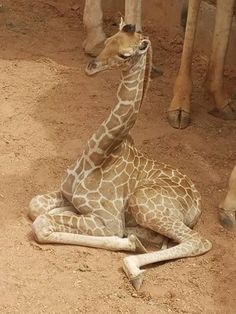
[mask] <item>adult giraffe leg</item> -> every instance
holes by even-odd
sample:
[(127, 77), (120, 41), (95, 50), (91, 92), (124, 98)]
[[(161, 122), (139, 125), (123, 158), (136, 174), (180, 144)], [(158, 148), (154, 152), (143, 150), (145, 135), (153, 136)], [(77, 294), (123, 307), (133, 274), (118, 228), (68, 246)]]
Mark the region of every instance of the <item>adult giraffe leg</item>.
[[(102, 6), (101, 4), (102, 0), (86, 0), (84, 10), (83, 21), (86, 28), (87, 35), (83, 45), (85, 52), (92, 56), (97, 56), (101, 49), (100, 49), (99, 45), (103, 43), (106, 38), (106, 36), (103, 30), (103, 17)], [(136, 31), (141, 31), (141, 0), (129, 0), (125, 2), (125, 22), (128, 24), (136, 24)]]
[(188, 12), (186, 29), (180, 67), (174, 86), (174, 94), (170, 105), (168, 111), (168, 120), (171, 126), (175, 128), (185, 128), (189, 125), (190, 121), (190, 100), (192, 89), (191, 69), (193, 49), (199, 11), (201, 0), (189, 0)]
[(86, 38), (84, 42), (83, 43), (83, 47), (85, 51), (85, 52), (91, 55), (97, 55), (96, 46), (104, 42), (105, 38), (106, 38), (105, 34), (103, 30), (103, 15), (101, 3), (102, 0), (86, 0), (85, 3), (83, 18), (83, 22), (85, 26), (86, 30)]
[(233, 9), (235, 0), (228, 0), (220, 1), (218, 0), (217, 3), (216, 15), (216, 19), (211, 54), (209, 62), (208, 70), (206, 82), (206, 86), (208, 90), (213, 97), (215, 102), (215, 108), (210, 112), (214, 115), (223, 119), (231, 120), (236, 119), (236, 100), (231, 100), (224, 88), (223, 83), (223, 76), (225, 59), (227, 51), (231, 28), (233, 13)]
[(222, 225), (226, 228), (230, 230), (236, 230), (236, 166), (235, 166), (231, 174), (229, 181), (229, 185), (228, 189), (227, 194), (224, 200), (220, 205), (220, 221)]
[(136, 30), (137, 32), (141, 32), (142, 28), (141, 23), (141, 16), (142, 10), (141, 6), (142, 4), (142, 0), (126, 0), (125, 3), (125, 22), (128, 24), (132, 24), (136, 26)]
[[(125, 22), (128, 24), (132, 24), (136, 26), (136, 32), (141, 32), (142, 30), (142, 0), (126, 0), (125, 3)], [(156, 77), (161, 75), (163, 74), (162, 70), (159, 69), (159, 67), (152, 64), (152, 71), (151, 73), (152, 77)]]

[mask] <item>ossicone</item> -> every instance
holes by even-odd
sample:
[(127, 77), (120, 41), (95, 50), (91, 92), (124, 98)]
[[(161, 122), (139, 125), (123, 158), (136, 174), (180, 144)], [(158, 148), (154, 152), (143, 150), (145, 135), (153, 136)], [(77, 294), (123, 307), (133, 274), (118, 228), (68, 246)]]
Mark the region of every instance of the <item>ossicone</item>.
[(122, 27), (122, 31), (128, 33), (135, 33), (136, 28), (135, 25), (130, 24), (126, 24)]

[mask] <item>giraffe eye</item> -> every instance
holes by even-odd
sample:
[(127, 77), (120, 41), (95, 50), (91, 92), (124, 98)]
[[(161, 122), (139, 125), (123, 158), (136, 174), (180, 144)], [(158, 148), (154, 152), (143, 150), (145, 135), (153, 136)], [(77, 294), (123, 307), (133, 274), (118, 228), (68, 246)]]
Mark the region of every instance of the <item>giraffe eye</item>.
[(123, 59), (127, 59), (131, 57), (131, 55), (127, 53), (119, 53), (118, 56)]

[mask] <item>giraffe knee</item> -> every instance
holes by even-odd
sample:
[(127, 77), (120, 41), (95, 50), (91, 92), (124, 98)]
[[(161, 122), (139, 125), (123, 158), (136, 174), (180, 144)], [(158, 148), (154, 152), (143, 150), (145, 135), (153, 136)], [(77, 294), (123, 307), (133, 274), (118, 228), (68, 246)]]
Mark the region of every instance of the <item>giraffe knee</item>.
[(48, 216), (46, 215), (39, 215), (35, 220), (32, 225), (33, 232), (38, 243), (45, 243), (49, 242), (48, 240), (49, 234), (50, 236), (53, 232), (53, 227), (51, 222)]
[(44, 212), (42, 206), (39, 201), (40, 199), (40, 195), (38, 195), (34, 197), (30, 202), (28, 211), (28, 215), (33, 222), (39, 215), (40, 215)]

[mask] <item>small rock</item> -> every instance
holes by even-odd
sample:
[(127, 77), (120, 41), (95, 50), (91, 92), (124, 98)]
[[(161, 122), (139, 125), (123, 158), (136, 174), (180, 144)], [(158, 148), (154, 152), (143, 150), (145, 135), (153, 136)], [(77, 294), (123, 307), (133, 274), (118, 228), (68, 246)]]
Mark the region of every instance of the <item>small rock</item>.
[(88, 265), (84, 264), (80, 266), (77, 270), (77, 271), (86, 272), (90, 272), (91, 270)]

